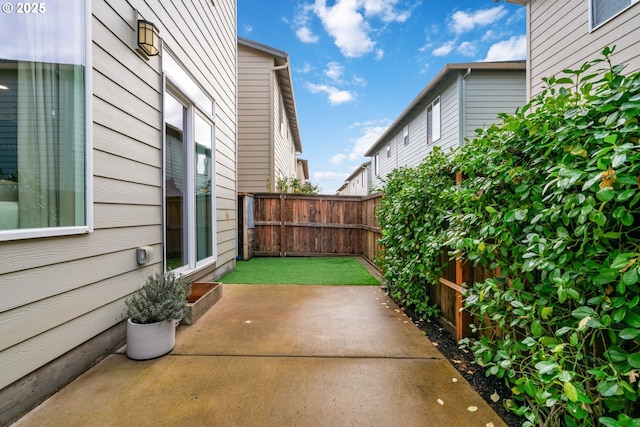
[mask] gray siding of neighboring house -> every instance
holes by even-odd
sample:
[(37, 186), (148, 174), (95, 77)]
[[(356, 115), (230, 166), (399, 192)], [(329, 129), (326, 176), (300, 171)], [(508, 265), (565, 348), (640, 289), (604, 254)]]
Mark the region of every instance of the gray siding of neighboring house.
[[(144, 60), (134, 52), (136, 12), (159, 26), (165, 45), (171, 49), (215, 101), (217, 244), (217, 263), (193, 274), (194, 280), (232, 268), (236, 253), (236, 186), (235, 182), (236, 118), (236, 0), (217, 0), (214, 6), (204, 0), (186, 3), (166, 0), (150, 9), (148, 1), (111, 2), (106, 0), (92, 0), (92, 4), (93, 126), (93, 195), (94, 232), (82, 235), (10, 241), (0, 243), (0, 413), (38, 398), (39, 390), (29, 390), (30, 383), (52, 385), (59, 378), (48, 376), (20, 381), (61, 356), (74, 357), (73, 362), (65, 364), (65, 375), (77, 375), (84, 365), (96, 360), (83, 360), (83, 354), (69, 355), (80, 346), (122, 325), (125, 298), (143, 284), (147, 273), (162, 271), (163, 237), (162, 151), (163, 129), (162, 105), (163, 93), (161, 56)], [(121, 328), (88, 357), (95, 357), (123, 343), (125, 331)], [(151, 263), (141, 266), (136, 263), (136, 247), (150, 245), (156, 252)]]
[(529, 63), (528, 96), (532, 97), (541, 92), (543, 88), (542, 78), (560, 75), (563, 69), (576, 69), (589, 60), (601, 58), (600, 53), (605, 46), (616, 47), (615, 52), (612, 58), (614, 64), (627, 64), (624, 73), (640, 71), (640, 1), (636, 4), (597, 28), (590, 30), (589, 17), (589, 0), (569, 0), (565, 1), (545, 0), (529, 0), (527, 7), (528, 28), (530, 28), (528, 53)]
[[(434, 80), (422, 99), (417, 98), (393, 124), (390, 133), (383, 135), (384, 140), (379, 140), (368, 152), (372, 160), (372, 169), (375, 169), (375, 154), (379, 153), (379, 173), (372, 176), (372, 189), (379, 190), (383, 184), (384, 177), (398, 167), (416, 167), (437, 146), (447, 153), (463, 145), (466, 137), (472, 139), (476, 136), (476, 129), (485, 128), (494, 123), (499, 122), (498, 113), (512, 113), (526, 103), (524, 63), (519, 64), (467, 64), (456, 64), (443, 75), (440, 80)], [(440, 138), (427, 144), (427, 107), (439, 97), (440, 99)], [(408, 123), (409, 129), (409, 143), (405, 145), (403, 138), (403, 129)], [(387, 157), (386, 147), (389, 143), (391, 150), (391, 156)]]
[(275, 89), (275, 79), (273, 71), (274, 63), (273, 57), (267, 54), (239, 44), (238, 51), (238, 192), (262, 192), (267, 191), (267, 179), (273, 180), (274, 161), (273, 144), (273, 135), (275, 131), (273, 117), (277, 107), (273, 101)]
[(465, 125), (464, 138), (473, 139), (476, 135), (476, 130), (486, 128), (490, 125), (499, 121), (497, 118), (499, 113), (505, 113), (510, 114), (515, 113), (516, 109), (525, 105), (526, 101), (526, 89), (524, 83), (525, 74), (521, 71), (496, 71), (490, 72), (482, 70), (475, 70), (465, 80), (464, 85), (465, 89), (464, 102)]
[[(419, 108), (408, 121), (409, 131), (409, 142), (405, 145), (403, 135), (404, 126), (387, 139), (391, 145), (391, 157), (387, 158), (386, 143), (380, 147), (380, 166), (379, 175), (372, 175), (372, 187), (377, 190), (382, 186), (384, 177), (398, 167), (415, 167), (424, 159), (435, 146), (441, 146), (445, 151), (459, 145), (459, 124), (458, 82), (457, 78), (451, 78), (443, 85), (442, 89), (429, 96), (424, 107)], [(441, 138), (428, 145), (427, 141), (427, 125), (426, 105), (432, 103), (438, 96), (440, 97), (441, 113)]]

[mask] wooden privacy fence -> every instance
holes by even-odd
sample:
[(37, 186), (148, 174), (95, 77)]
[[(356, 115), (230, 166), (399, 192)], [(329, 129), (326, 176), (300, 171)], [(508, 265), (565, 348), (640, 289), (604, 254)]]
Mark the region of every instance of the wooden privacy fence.
[(254, 195), (255, 256), (307, 256), (330, 255), (362, 255), (372, 263), (379, 250), (377, 242), (381, 234), (375, 213), (381, 196), (354, 197), (346, 196), (321, 196), (290, 194), (258, 193)]
[[(378, 195), (361, 197), (355, 196), (321, 196), (290, 194), (257, 193), (254, 197), (254, 234), (255, 256), (296, 256), (361, 255), (373, 265), (381, 248), (378, 241), (382, 233), (377, 220), (376, 212), (382, 197)], [(462, 293), (464, 290), (463, 283), (472, 284), (474, 280), (484, 280), (486, 272), (458, 260), (450, 260), (447, 251), (443, 251), (441, 261), (445, 271), (437, 284), (426, 286), (430, 301), (438, 305), (441, 310), (440, 323), (458, 340), (472, 335), (470, 324), (474, 322), (469, 312), (464, 309)]]

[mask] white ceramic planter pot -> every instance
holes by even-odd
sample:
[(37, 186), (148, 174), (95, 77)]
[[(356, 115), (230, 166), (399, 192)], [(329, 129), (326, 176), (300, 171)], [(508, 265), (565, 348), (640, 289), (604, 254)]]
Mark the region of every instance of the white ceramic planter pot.
[(145, 360), (159, 357), (168, 353), (175, 347), (175, 341), (176, 321), (170, 320), (148, 324), (137, 324), (128, 319), (127, 322), (127, 340), (126, 353), (129, 358), (136, 360)]

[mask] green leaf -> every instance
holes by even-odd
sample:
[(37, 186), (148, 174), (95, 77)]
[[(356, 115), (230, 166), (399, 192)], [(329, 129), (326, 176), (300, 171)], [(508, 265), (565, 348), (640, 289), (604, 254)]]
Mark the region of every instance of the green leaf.
[(573, 402), (577, 402), (578, 400), (578, 394), (577, 390), (574, 385), (570, 382), (565, 382), (563, 385), (563, 391), (569, 400)]
[(597, 389), (603, 397), (609, 397), (617, 395), (622, 393), (622, 391), (619, 387), (617, 383), (606, 381), (598, 384)]
[(615, 192), (612, 188), (608, 187), (606, 187), (601, 189), (596, 193), (596, 197), (601, 201), (606, 202), (612, 200), (615, 196)]
[(543, 329), (540, 322), (538, 321), (536, 321), (531, 324), (531, 333), (532, 333), (534, 337), (538, 337), (543, 334)]
[(638, 275), (637, 270), (634, 268), (627, 271), (623, 274), (622, 279), (625, 285), (627, 286), (631, 286), (637, 283), (639, 278)]
[(629, 311), (625, 317), (625, 322), (630, 326), (634, 328), (640, 328), (640, 315), (634, 313), (630, 311)]
[(606, 217), (602, 212), (598, 211), (594, 211), (589, 215), (589, 219), (593, 222), (594, 222), (601, 227), (603, 227), (606, 223)]
[(582, 306), (572, 311), (572, 316), (578, 319), (582, 319), (586, 317), (597, 317), (597, 313), (593, 308), (585, 306)]
[(621, 330), (618, 335), (621, 339), (626, 340), (632, 340), (639, 336), (640, 336), (640, 329), (632, 328), (626, 328), (622, 330)]
[(544, 361), (538, 362), (535, 366), (535, 367), (541, 375), (549, 374), (550, 373), (557, 369), (559, 369), (559, 365), (554, 361), (552, 360), (548, 360), (550, 361)]
[(548, 320), (551, 315), (552, 315), (553, 311), (553, 307), (544, 307), (541, 311), (541, 318), (544, 320)]
[(640, 351), (635, 353), (628, 356), (627, 361), (632, 368), (640, 368)]

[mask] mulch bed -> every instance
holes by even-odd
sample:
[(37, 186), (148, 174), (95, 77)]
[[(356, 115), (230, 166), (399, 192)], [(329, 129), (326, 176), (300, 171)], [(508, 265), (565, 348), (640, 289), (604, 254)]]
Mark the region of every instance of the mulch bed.
[[(485, 375), (486, 370), (479, 365), (474, 363), (474, 358), (471, 350), (460, 349), (455, 339), (451, 334), (435, 321), (425, 321), (417, 316), (405, 307), (404, 312), (411, 318), (418, 328), (424, 332), (426, 336), (472, 386), (478, 393), (493, 409), (509, 427), (521, 426), (526, 420), (505, 409), (502, 401), (511, 397), (511, 390), (504, 384), (503, 380), (491, 375)], [(490, 397), (495, 393), (500, 396), (500, 401), (494, 402)]]

